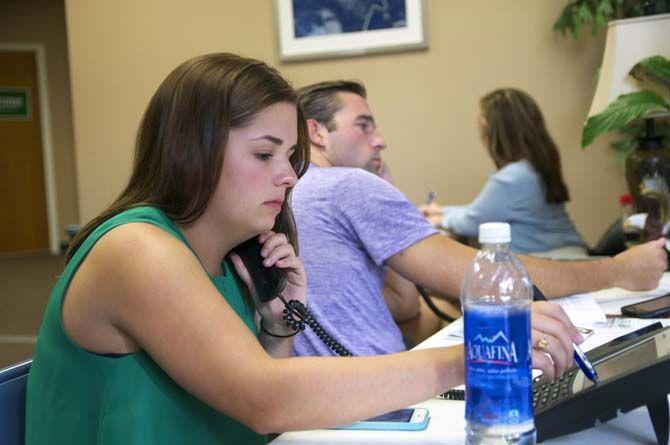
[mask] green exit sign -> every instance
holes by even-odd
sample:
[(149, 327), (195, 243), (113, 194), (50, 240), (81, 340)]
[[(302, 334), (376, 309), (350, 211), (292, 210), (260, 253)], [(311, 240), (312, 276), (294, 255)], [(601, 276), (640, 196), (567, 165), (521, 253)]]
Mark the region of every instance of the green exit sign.
[(30, 104), (30, 92), (29, 88), (4, 88), (0, 87), (0, 119), (25, 120), (30, 119)]

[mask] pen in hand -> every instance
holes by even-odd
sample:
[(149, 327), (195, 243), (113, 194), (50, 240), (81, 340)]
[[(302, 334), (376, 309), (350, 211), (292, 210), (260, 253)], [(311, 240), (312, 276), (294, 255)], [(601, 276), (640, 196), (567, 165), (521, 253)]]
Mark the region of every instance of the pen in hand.
[(436, 196), (436, 192), (431, 190), (432, 191), (429, 191), (427, 199), (425, 204), (428, 205), (429, 205), (435, 200)]
[[(573, 350), (573, 356), (575, 361), (579, 367), (586, 376), (588, 378), (596, 384), (598, 383), (598, 376), (594, 367), (586, 355), (577, 344), (573, 342), (572, 344)], [(537, 286), (533, 285), (533, 301), (547, 301), (547, 299)]]
[[(429, 207), (426, 207), (426, 209), (423, 213), (424, 217), (426, 217), (429, 221), (432, 224), (439, 230), (443, 233), (447, 233), (448, 229), (444, 226), (442, 221), (442, 217), (439, 217), (439, 222), (433, 221), (432, 218), (440, 214), (435, 215), (433, 210), (429, 210)], [(435, 199), (437, 194), (435, 191), (431, 190), (428, 194), (427, 199), (424, 206), (429, 206), (433, 203)]]

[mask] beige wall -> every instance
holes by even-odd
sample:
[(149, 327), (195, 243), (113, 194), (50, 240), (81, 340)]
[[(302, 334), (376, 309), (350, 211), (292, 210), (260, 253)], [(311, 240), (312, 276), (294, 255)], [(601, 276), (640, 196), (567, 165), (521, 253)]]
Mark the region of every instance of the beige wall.
[(79, 219), (74, 154), (67, 43), (63, 0), (30, 0), (24, 1), (10, 0), (0, 2), (0, 43), (42, 44), (45, 48), (52, 137), (58, 220), (57, 236), (61, 240), (66, 238), (64, 227), (69, 224), (77, 223)]
[(437, 190), (440, 203), (464, 203), (473, 198), (494, 168), (478, 142), (475, 125), (478, 98), (490, 89), (502, 86), (519, 86), (535, 96), (543, 108), (550, 129), (561, 149), (565, 174), (574, 198), (568, 208), (587, 241), (593, 242), (618, 213), (616, 196), (626, 188), (614, 156), (602, 140), (585, 153), (579, 148), (580, 130), (594, 90), (593, 77), (601, 56), (603, 39), (586, 36), (579, 42), (557, 36), (550, 29), (564, 2), (531, 0), (471, 2), (428, 0), (429, 49), (425, 51), (285, 64), (278, 64), (272, 3), (268, 0), (228, 1), (217, 0), (167, 1), (158, 0), (101, 2), (86, 0), (66, 0), (66, 6), (72, 80), (80, 213), (83, 220), (89, 220), (117, 195), (129, 175), (133, 136), (146, 103), (156, 87), (172, 68), (189, 57), (212, 51), (229, 51), (264, 59), (277, 67), (298, 86), (331, 78), (359, 78), (368, 85), (372, 107), (390, 148), (385, 154), (399, 187), (415, 202), (421, 202), (430, 188)]
[[(0, 0), (0, 43), (39, 43), (44, 45), (46, 55), (55, 177), (58, 208), (58, 239), (65, 239), (64, 226), (79, 222), (73, 138), (67, 43), (63, 0)], [(0, 258), (0, 336), (31, 336), (37, 333), (41, 320), (43, 309), (51, 289), (62, 269), (64, 262), (64, 257), (42, 254)], [(0, 367), (32, 356), (33, 343), (2, 341), (0, 345)]]

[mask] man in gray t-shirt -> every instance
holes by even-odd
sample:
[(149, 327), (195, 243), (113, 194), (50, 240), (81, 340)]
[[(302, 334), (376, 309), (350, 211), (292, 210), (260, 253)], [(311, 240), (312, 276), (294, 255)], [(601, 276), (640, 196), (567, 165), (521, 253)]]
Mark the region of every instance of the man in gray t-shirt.
[[(368, 355), (398, 352), (405, 349), (401, 334), (383, 298), (384, 264), (387, 259), (436, 232), (401, 192), (381, 178), (360, 168), (322, 168), (313, 164), (294, 189), (292, 201), (298, 232), (301, 257), (308, 275), (309, 307), (326, 331), (356, 355)], [(295, 339), (294, 346), (299, 355), (329, 355), (329, 349), (309, 330)]]
[[(404, 349), (401, 337), (382, 295), (385, 266), (407, 279), (448, 298), (457, 299), (463, 270), (475, 255), (475, 250), (436, 233), (411, 202), (388, 182), (368, 172), (379, 172), (383, 166), (380, 153), (386, 145), (377, 128), (362, 85), (352, 81), (334, 81), (312, 85), (299, 90), (300, 105), (307, 119), (312, 165), (294, 188), (292, 202), (299, 238), (300, 254), (307, 273), (309, 307), (326, 331), (356, 355), (391, 353)], [(549, 298), (617, 286), (635, 290), (655, 288), (666, 266), (663, 243), (657, 240), (637, 247), (612, 258), (581, 262), (552, 261), (526, 257), (522, 258), (533, 280)], [(295, 352), (299, 355), (325, 355), (331, 353), (311, 331), (306, 331), (295, 339)], [(549, 342), (557, 345), (560, 340), (548, 333)]]

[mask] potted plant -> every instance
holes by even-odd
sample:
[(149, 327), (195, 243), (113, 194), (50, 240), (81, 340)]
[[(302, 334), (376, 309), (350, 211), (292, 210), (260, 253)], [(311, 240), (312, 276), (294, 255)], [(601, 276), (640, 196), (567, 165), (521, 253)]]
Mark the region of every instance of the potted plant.
[[(610, 143), (626, 166), (626, 179), (633, 198), (636, 211), (648, 214), (645, 232), (647, 237), (656, 237), (667, 232), (664, 227), (669, 228), (670, 209), (670, 148), (668, 144), (670, 129), (668, 118), (670, 114), (670, 62), (668, 58), (667, 45), (658, 44), (667, 38), (666, 26), (670, 10), (670, 0), (570, 0), (553, 26), (565, 36), (569, 31), (576, 40), (584, 26), (591, 27), (594, 35), (608, 26), (608, 21), (615, 20), (613, 28), (608, 28), (607, 46), (613, 53), (606, 52), (604, 59), (606, 73), (602, 90), (597, 90), (592, 107), (596, 111), (586, 121), (582, 135), (582, 147), (589, 146), (600, 134), (614, 130), (620, 132), (620, 138)], [(648, 81), (634, 90), (628, 82), (621, 83), (621, 66), (629, 67), (637, 61), (629, 73), (637, 82)], [(620, 94), (618, 98), (607, 105), (607, 94)], [(637, 53), (642, 60), (629, 59)], [(638, 42), (635, 46), (625, 46), (627, 42)], [(646, 57), (659, 52), (665, 56)]]
[(553, 29), (565, 35), (570, 32), (575, 39), (579, 39), (581, 28), (591, 26), (593, 36), (606, 27), (608, 21), (654, 14), (670, 13), (670, 0), (571, 0), (564, 8), (554, 24)]
[[(670, 0), (571, 0), (566, 5), (553, 25), (553, 29), (565, 35), (569, 33), (576, 39), (580, 38), (581, 32), (584, 27), (590, 27), (593, 35), (606, 28), (609, 21), (657, 14), (670, 13)], [(583, 147), (588, 145), (602, 132), (617, 129), (622, 137), (611, 143), (622, 163), (636, 147), (638, 138), (644, 133), (645, 127), (642, 121), (635, 121), (636, 118), (626, 119), (624, 109), (640, 106), (644, 103), (653, 103), (655, 98), (647, 97), (643, 94), (638, 96), (633, 96), (619, 103), (621, 115), (617, 113), (617, 117), (621, 117), (626, 123), (611, 128), (606, 130), (602, 130), (602, 123), (597, 121), (583, 133)], [(665, 65), (662, 59), (652, 59), (647, 62), (642, 62), (634, 75), (639, 76), (645, 76), (644, 72), (653, 73), (657, 71), (661, 72), (660, 76), (662, 80)], [(670, 135), (670, 130), (667, 121), (658, 123), (656, 130), (661, 135)], [(666, 80), (668, 74), (665, 70)]]
[[(637, 63), (630, 71), (630, 75), (638, 81), (647, 81), (659, 85), (665, 92), (665, 97), (655, 91), (646, 89), (621, 95), (604, 110), (600, 113), (589, 117), (584, 127), (582, 137), (582, 148), (590, 145), (596, 137), (605, 132), (616, 130), (624, 131), (631, 135), (628, 125), (648, 116), (670, 116), (670, 59), (657, 55), (645, 59)], [(637, 125), (635, 134), (642, 129), (642, 125)], [(667, 132), (667, 119), (664, 128)]]
[[(581, 146), (586, 147), (599, 135), (616, 129), (625, 135), (624, 139), (614, 142), (626, 156), (626, 178), (637, 211), (649, 213), (645, 227), (646, 236), (653, 239), (666, 234), (670, 215), (670, 149), (668, 143), (670, 108), (670, 59), (656, 54), (639, 62), (628, 73), (639, 82), (645, 81), (656, 85), (658, 92), (648, 88), (619, 96), (601, 112), (589, 117), (583, 129)], [(660, 127), (660, 131), (655, 130)]]

